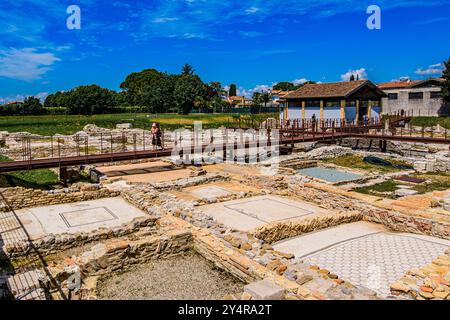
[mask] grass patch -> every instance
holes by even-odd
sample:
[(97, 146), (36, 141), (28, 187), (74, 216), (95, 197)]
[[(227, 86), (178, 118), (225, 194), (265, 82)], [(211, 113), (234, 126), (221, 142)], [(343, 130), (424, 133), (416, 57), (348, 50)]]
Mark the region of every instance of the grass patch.
[(450, 129), (450, 117), (446, 117), (442, 116), (440, 117), (416, 117), (412, 118), (411, 123), (411, 125), (416, 126), (432, 127), (433, 126), (439, 125), (445, 128)]
[[(346, 155), (340, 157), (321, 160), (325, 163), (333, 164), (339, 166), (352, 169), (358, 169), (373, 172), (387, 173), (394, 172), (403, 171), (394, 167), (386, 166), (380, 166), (367, 163), (362, 160), (365, 159), (361, 156), (353, 155)], [(411, 165), (409, 163), (392, 159), (388, 160), (394, 165)]]
[[(0, 174), (0, 187), (14, 187), (19, 186), (27, 188), (42, 189), (47, 190), (52, 189), (55, 185), (59, 184), (59, 177), (55, 172), (48, 169), (36, 169), (38, 170), (21, 171), (9, 173)], [(12, 161), (8, 157), (0, 156), (0, 162)]]
[(450, 189), (450, 174), (444, 173), (437, 173), (435, 174), (418, 174), (410, 175), (413, 177), (428, 180), (424, 183), (418, 184), (407, 184), (393, 180), (385, 181), (381, 183), (370, 186), (364, 187), (360, 187), (353, 189), (353, 191), (364, 194), (379, 196), (392, 199), (398, 198), (393, 194), (399, 187), (403, 185), (407, 185), (411, 186), (413, 190), (417, 191), (419, 194), (423, 194), (435, 191), (444, 191)]
[[(126, 113), (128, 114), (113, 114), (86, 116), (78, 115), (53, 115), (31, 116), (10, 116), (0, 117), (0, 126), (3, 130), (11, 132), (28, 132), (43, 135), (52, 135), (56, 133), (70, 135), (82, 130), (85, 125), (92, 124), (105, 128), (115, 128), (118, 123), (132, 123), (135, 128), (150, 129), (152, 122), (159, 122), (163, 130), (172, 130), (180, 128), (193, 128), (195, 121), (201, 121), (204, 128), (216, 128), (222, 126), (235, 126), (237, 123), (237, 118), (232, 114), (193, 114), (187, 115), (167, 114)], [(267, 114), (267, 117), (274, 117), (274, 114)], [(257, 118), (262, 117), (265, 115), (258, 115)]]
[(377, 196), (379, 196), (394, 199), (396, 198), (394, 194), (393, 193), (398, 189), (399, 183), (396, 182), (392, 180), (388, 180), (390, 181), (385, 181), (381, 183), (370, 186), (363, 187), (359, 187), (352, 190), (359, 193), (370, 195)]

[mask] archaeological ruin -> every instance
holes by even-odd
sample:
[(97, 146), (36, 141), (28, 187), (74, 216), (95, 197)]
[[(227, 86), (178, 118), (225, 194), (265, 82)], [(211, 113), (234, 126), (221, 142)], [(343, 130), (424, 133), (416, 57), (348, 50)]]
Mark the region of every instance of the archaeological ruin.
[[(279, 152), (277, 165), (259, 158), (252, 164), (242, 155), (221, 163), (185, 162), (168, 154), (162, 157), (107, 161), (70, 166), (65, 170), (50, 169), (67, 177), (60, 185), (45, 189), (16, 185), (2, 185), (0, 191), (0, 299), (37, 300), (153, 299), (242, 300), (450, 300), (450, 157), (448, 145), (390, 141), (385, 149), (370, 148), (363, 138), (356, 148), (356, 138), (344, 138), (338, 143), (329, 144), (320, 141), (296, 142), (290, 153)], [(33, 160), (64, 152), (68, 156), (84, 155), (84, 141), (90, 140), (89, 147), (106, 153), (124, 150), (138, 153), (145, 139), (152, 139), (140, 130), (123, 128), (111, 130), (88, 125), (82, 133), (63, 137), (34, 137)], [(1, 154), (13, 160), (23, 161), (22, 135), (3, 132)], [(166, 131), (166, 148), (174, 147), (176, 140)]]

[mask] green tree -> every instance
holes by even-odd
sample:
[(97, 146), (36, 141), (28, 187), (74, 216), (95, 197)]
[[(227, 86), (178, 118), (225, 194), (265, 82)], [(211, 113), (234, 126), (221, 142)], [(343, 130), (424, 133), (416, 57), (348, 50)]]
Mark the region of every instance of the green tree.
[(36, 115), (43, 114), (44, 110), (42, 105), (39, 99), (34, 97), (26, 97), (24, 101), (20, 106), (23, 114), (32, 115)]
[(174, 84), (178, 76), (170, 75), (169, 74), (160, 72), (154, 69), (146, 69), (146, 70), (128, 75), (120, 87), (125, 93), (125, 101), (128, 105), (145, 106), (148, 112), (162, 113), (166, 112), (172, 107)]
[(71, 91), (63, 95), (67, 97), (67, 99), (62, 106), (67, 108), (70, 114), (83, 114), (88, 115), (106, 113), (110, 112), (116, 105), (116, 103), (113, 91), (101, 87), (97, 85), (89, 85), (87, 86), (80, 86), (71, 90)]
[(236, 84), (231, 84), (229, 87), (229, 96), (237, 96), (237, 88)]
[(267, 103), (271, 101), (271, 95), (267, 92), (263, 92), (261, 95), (261, 99), (264, 104), (264, 107), (267, 107)]
[(194, 68), (190, 65), (186, 63), (182, 68), (182, 72), (181, 75), (194, 75), (195, 73), (195, 72)]
[(290, 91), (295, 90), (296, 86), (293, 83), (289, 82), (279, 82), (273, 86), (273, 90)]
[(194, 102), (199, 97), (205, 97), (206, 95), (205, 85), (199, 77), (195, 75), (184, 74), (178, 77), (174, 88), (173, 97), (175, 104), (179, 113), (183, 114), (187, 114), (195, 107)]
[(252, 98), (252, 104), (255, 106), (260, 106), (262, 103), (263, 102), (262, 95), (260, 92), (254, 92)]
[(350, 81), (355, 81), (355, 76), (352, 74), (350, 78)]
[(198, 109), (199, 111), (199, 113), (201, 113), (206, 109), (207, 105), (207, 101), (201, 96), (197, 96), (194, 100), (194, 107)]
[(441, 85), (443, 97), (446, 102), (450, 102), (450, 58), (445, 62), (444, 63), (445, 69), (444, 69), (442, 77), (444, 80)]

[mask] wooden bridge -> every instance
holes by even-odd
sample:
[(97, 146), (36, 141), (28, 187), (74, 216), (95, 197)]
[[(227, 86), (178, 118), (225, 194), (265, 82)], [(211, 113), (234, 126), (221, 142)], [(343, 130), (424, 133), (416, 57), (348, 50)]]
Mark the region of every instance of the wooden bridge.
[[(380, 142), (380, 146), (386, 146), (386, 141), (400, 141), (417, 143), (450, 144), (450, 140), (447, 131), (438, 133), (427, 132), (423, 129), (419, 131), (405, 128), (405, 124), (410, 119), (403, 117), (395, 117), (386, 124), (376, 118), (364, 123), (346, 122), (342, 120), (330, 119), (321, 121), (297, 119), (272, 123), (268, 121), (262, 124), (258, 130), (266, 130), (268, 136), (276, 129), (279, 133), (279, 139), (274, 141), (266, 141), (269, 146), (277, 142), (281, 149), (292, 147), (297, 143), (314, 142), (335, 143), (345, 138), (367, 139)], [(33, 155), (32, 138), (24, 137), (22, 143), (22, 161), (0, 162), (0, 173), (33, 169), (65, 167), (79, 165), (105, 163), (129, 160), (167, 157), (173, 155), (183, 156), (183, 151), (174, 148), (158, 149), (151, 145), (146, 145), (151, 139), (144, 139), (141, 146), (137, 146), (136, 133), (131, 138), (131, 150), (124, 145), (128, 138), (122, 135), (123, 144), (121, 150), (113, 147), (113, 136), (105, 142), (100, 138), (101, 147), (100, 152), (90, 152), (92, 146), (87, 139), (76, 138), (76, 150), (75, 155), (62, 153), (59, 140), (55, 139), (58, 146), (54, 147), (54, 138), (51, 136), (51, 152), (48, 156), (40, 157)], [(213, 147), (224, 150), (254, 147), (254, 143), (215, 144), (213, 143), (199, 147), (191, 147), (191, 154)], [(144, 138), (148, 132), (143, 131)], [(55, 147), (58, 152), (53, 152)], [(109, 144), (109, 148), (104, 146)]]

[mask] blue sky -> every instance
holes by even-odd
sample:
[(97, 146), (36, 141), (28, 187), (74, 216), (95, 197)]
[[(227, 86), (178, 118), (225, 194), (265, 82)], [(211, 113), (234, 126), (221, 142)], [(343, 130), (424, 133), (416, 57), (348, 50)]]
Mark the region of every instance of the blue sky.
[[(187, 62), (193, 65), (204, 81), (220, 81), (224, 86), (235, 82), (242, 92), (249, 94), (254, 90), (266, 88), (279, 81), (301, 81), (310, 80), (326, 82), (345, 80), (352, 72), (376, 82), (384, 82), (406, 76), (419, 79), (441, 75), (442, 62), (450, 57), (450, 0), (375, 0), (371, 1), (341, 0), (271, 0), (150, 0), (144, 1), (106, 0), (2, 0), (0, 4), (0, 103), (30, 95), (41, 97), (58, 90), (67, 90), (75, 86), (94, 83), (116, 90), (127, 74), (149, 68), (175, 73)], [(382, 10), (382, 30), (370, 30), (366, 27), (367, 7), (371, 4), (377, 4)], [(81, 30), (70, 30), (66, 28), (67, 7), (74, 4), (81, 8)]]

